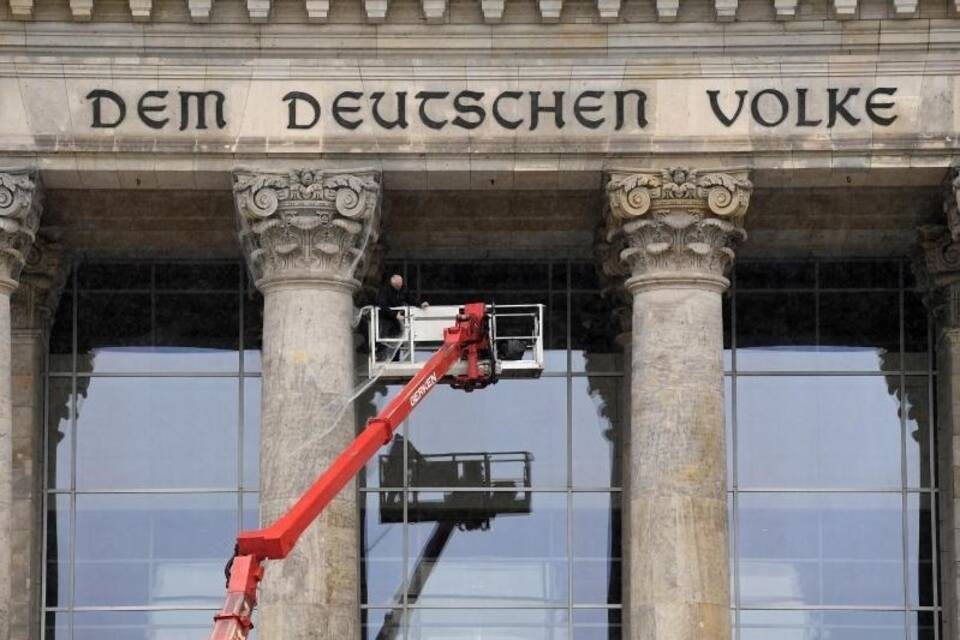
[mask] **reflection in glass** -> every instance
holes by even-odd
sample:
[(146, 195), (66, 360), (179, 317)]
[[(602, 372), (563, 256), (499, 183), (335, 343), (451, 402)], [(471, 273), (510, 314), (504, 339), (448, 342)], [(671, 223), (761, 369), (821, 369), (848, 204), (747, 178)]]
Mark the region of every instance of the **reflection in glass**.
[(73, 430), (71, 424), (71, 417), (74, 402), (72, 393), (73, 381), (69, 378), (49, 378), (47, 385), (47, 431), (46, 435), (47, 457), (46, 479), (47, 488), (68, 489), (72, 486), (72, 460)]
[(238, 521), (236, 494), (97, 494), (76, 496), (76, 606), (119, 605), (218, 606), (222, 603), (224, 559), (233, 547)]
[(572, 370), (590, 373), (605, 373), (622, 371), (624, 365), (621, 345), (617, 343), (617, 338), (622, 332), (615, 310), (617, 302), (609, 296), (605, 296), (598, 293), (572, 293), (570, 303), (570, 323)]
[(46, 563), (45, 602), (47, 607), (70, 607), (70, 602), (71, 538), (71, 516), (69, 495), (49, 495), (47, 502), (46, 541)]
[(901, 433), (899, 391), (899, 377), (805, 376), (746, 377), (737, 378), (738, 479), (741, 487), (786, 488), (898, 488), (901, 483)]
[(857, 261), (822, 261), (818, 264), (819, 272), (819, 287), (827, 289), (837, 288), (842, 289), (875, 289), (879, 288), (896, 289), (900, 283), (900, 265), (899, 261), (881, 260), (859, 260)]
[[(518, 503), (522, 495), (511, 492), (491, 497), (489, 492), (457, 492), (449, 494), (430, 492), (414, 492), (411, 496), (412, 506), (421, 507), (433, 503), (438, 521), (413, 522), (408, 527), (411, 580), (419, 562), (432, 564), (428, 577), (419, 583), (418, 605), (509, 605), (564, 604), (567, 599), (567, 540), (565, 495), (534, 493), (528, 506), (529, 513), (499, 513)], [(456, 525), (444, 545), (436, 546), (437, 524)]]
[(70, 636), (70, 621), (72, 614), (68, 612), (47, 612), (44, 617), (44, 640), (69, 640)]
[(575, 493), (572, 498), (573, 540), (573, 600), (575, 604), (621, 604), (621, 522), (620, 495), (616, 493)]
[(933, 538), (931, 512), (931, 494), (907, 494), (907, 551), (908, 573), (908, 597), (910, 606), (934, 606)]
[(620, 377), (572, 378), (572, 446), (574, 452), (572, 474), (573, 485), (577, 487), (615, 487), (620, 485), (622, 450), (621, 441), (625, 427), (621, 417), (629, 412), (629, 389), (624, 389), (625, 381)]
[(901, 412), (906, 413), (906, 434), (905, 438), (907, 473), (907, 486), (911, 488), (930, 488), (936, 479), (931, 471), (932, 427), (933, 417), (930, 404), (930, 378), (926, 376), (907, 376), (904, 391), (901, 395)]
[(840, 293), (821, 292), (818, 299), (820, 324), (819, 329), (818, 367), (823, 370), (896, 371), (900, 369), (900, 338), (899, 295), (896, 291), (888, 292), (859, 291), (855, 293), (844, 292)]
[(362, 494), (360, 518), (362, 523), (361, 589), (362, 603), (376, 605), (401, 604), (403, 595), (402, 585), (403, 567), (403, 539), (402, 508), (399, 522), (393, 517), (388, 517), (385, 522), (381, 514), (381, 496), (376, 493)]
[(262, 386), (260, 378), (246, 377), (243, 381), (243, 488), (249, 490), (259, 488), (260, 476), (261, 400)]
[(807, 605), (852, 606), (904, 606), (903, 519), (901, 494), (871, 494), (833, 493), (807, 494), (741, 493), (739, 497), (738, 534), (741, 605), (770, 607)]
[(417, 406), (417, 411), (408, 421), (408, 442), (422, 454), (522, 452), (532, 454), (530, 481), (533, 486), (561, 487), (566, 485), (566, 381), (561, 378), (543, 378), (539, 380), (514, 380), (486, 388), (482, 392), (470, 393), (439, 386)]
[(928, 370), (930, 364), (930, 325), (928, 312), (920, 293), (907, 290), (904, 294), (904, 361), (903, 366), (906, 371), (923, 372)]
[(200, 610), (201, 611), (88, 611), (74, 613), (74, 640), (164, 640), (194, 640), (210, 633), (212, 612)]
[(237, 455), (238, 439), (238, 379), (228, 378), (114, 378), (94, 377), (90, 381), (87, 397), (81, 400), (77, 412), (77, 488), (173, 488), (194, 487), (213, 488), (236, 487), (238, 483)]
[(901, 640), (905, 637), (904, 612), (886, 611), (785, 611), (781, 610), (763, 611), (741, 610), (740, 615), (740, 640)]
[(573, 613), (573, 640), (620, 640), (622, 636), (622, 613), (620, 609), (575, 609)]
[(408, 639), (413, 640), (474, 640), (478, 639), (543, 640), (563, 640), (568, 638), (568, 612), (564, 609), (417, 609), (411, 613)]
[[(909, 640), (933, 640), (937, 637), (944, 638), (941, 623), (940, 615), (927, 611), (908, 613), (909, 625)], [(934, 627), (940, 627), (938, 637)]]
[(807, 370), (816, 368), (816, 315), (815, 294), (811, 292), (789, 293), (736, 293), (736, 330), (737, 366), (739, 370), (762, 371)]

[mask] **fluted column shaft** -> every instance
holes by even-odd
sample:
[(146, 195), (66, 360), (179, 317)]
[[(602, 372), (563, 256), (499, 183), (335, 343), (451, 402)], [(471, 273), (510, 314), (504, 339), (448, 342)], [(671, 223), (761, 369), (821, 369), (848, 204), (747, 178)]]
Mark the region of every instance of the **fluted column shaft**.
[(727, 640), (730, 636), (729, 554), (728, 549), (722, 355), (722, 293), (729, 283), (723, 275), (733, 260), (733, 245), (745, 236), (741, 227), (752, 187), (742, 172), (734, 174), (675, 169), (660, 171), (613, 172), (608, 183), (608, 238), (631, 269), (626, 285), (633, 298), (631, 373), (631, 427), (625, 501), (624, 538), (629, 567), (625, 580), (628, 637), (639, 640)]
[(957, 204), (960, 199), (960, 180), (952, 171), (943, 196), (946, 226), (920, 228), (919, 251), (914, 266), (918, 281), (926, 290), (925, 302), (936, 322), (937, 394), (937, 441), (939, 501), (938, 508), (940, 567), (940, 597), (942, 609), (943, 638), (956, 638), (960, 630), (960, 499), (960, 217)]
[(19, 614), (13, 597), (19, 586), (14, 583), (13, 572), (14, 549), (13, 476), (14, 469), (13, 448), (14, 432), (12, 394), (11, 319), (11, 297), (18, 286), (22, 270), (33, 244), (40, 220), (41, 210), (35, 174), (29, 170), (0, 171), (0, 640), (10, 639), (13, 617)]
[[(250, 268), (264, 297), (261, 450), (261, 523), (266, 526), (284, 513), (354, 437), (355, 425), (350, 397), (354, 384), (353, 297), (369, 249), (376, 241), (380, 199), (379, 175), (369, 172), (335, 174), (302, 170), (283, 175), (237, 173), (235, 191), (241, 226), (241, 237)], [(351, 640), (359, 638), (358, 514), (355, 485), (351, 483), (301, 538), (293, 553), (285, 561), (269, 563), (261, 589), (259, 636), (262, 640)]]

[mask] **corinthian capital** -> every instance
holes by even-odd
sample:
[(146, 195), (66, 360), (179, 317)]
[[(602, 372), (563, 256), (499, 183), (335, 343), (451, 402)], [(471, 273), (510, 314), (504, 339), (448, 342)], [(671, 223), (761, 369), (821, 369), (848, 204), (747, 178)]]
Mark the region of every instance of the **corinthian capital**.
[(44, 236), (42, 231), (27, 256), (20, 280), (20, 285), (12, 298), (12, 329), (45, 332), (49, 330), (67, 280), (71, 266), (71, 261), (59, 243)]
[(656, 281), (677, 280), (711, 281), (724, 288), (727, 284), (724, 274), (733, 261), (735, 244), (747, 237), (742, 225), (753, 189), (745, 170), (720, 172), (681, 168), (660, 170), (614, 171), (609, 174), (607, 185), (608, 209), (606, 215), (608, 242), (623, 245), (618, 257), (627, 264), (632, 275), (630, 286)]
[(37, 176), (34, 170), (1, 170), (0, 175), (0, 289), (9, 293), (15, 290), (18, 285), (22, 269), (25, 263), (39, 226), (41, 213), (41, 192), (37, 185)]
[(945, 182), (943, 194), (943, 208), (946, 225), (920, 227), (918, 231), (918, 251), (914, 257), (913, 270), (919, 284), (926, 288), (925, 301), (929, 310), (934, 314), (941, 328), (960, 328), (960, 219), (958, 215), (958, 202), (960, 198), (960, 179), (954, 169)]
[(286, 173), (272, 173), (239, 171), (234, 173), (234, 195), (239, 218), (239, 235), (249, 266), (259, 287), (285, 281), (305, 280), (338, 282), (355, 288), (365, 272), (370, 251), (378, 239), (381, 195), (380, 173), (374, 170), (354, 171), (348, 173), (296, 168)]

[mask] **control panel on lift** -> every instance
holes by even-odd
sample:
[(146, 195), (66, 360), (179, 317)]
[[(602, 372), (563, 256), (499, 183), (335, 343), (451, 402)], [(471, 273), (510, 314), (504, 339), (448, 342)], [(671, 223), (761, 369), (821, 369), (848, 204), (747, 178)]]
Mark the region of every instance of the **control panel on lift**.
[[(386, 382), (403, 382), (415, 376), (444, 340), (444, 329), (450, 326), (463, 311), (463, 307), (454, 305), (438, 305), (425, 308), (415, 307), (395, 307), (385, 312), (376, 307), (365, 307), (363, 311), (368, 317), (370, 351), (368, 369), (370, 376), (376, 375)], [(487, 305), (488, 336), (492, 347), (488, 358), (480, 362), (480, 367), (495, 378), (538, 378), (542, 372), (544, 355), (543, 332), (544, 305), (539, 304), (523, 305)], [(452, 367), (441, 382), (449, 381), (465, 372), (467, 363), (462, 359)], [(402, 314), (402, 322), (397, 322), (387, 318), (395, 318), (398, 313)]]

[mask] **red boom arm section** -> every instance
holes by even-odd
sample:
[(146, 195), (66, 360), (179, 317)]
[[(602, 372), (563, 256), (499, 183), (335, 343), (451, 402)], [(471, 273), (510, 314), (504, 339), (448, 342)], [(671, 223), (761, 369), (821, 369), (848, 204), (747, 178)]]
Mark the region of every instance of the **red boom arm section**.
[(257, 602), (257, 587), (263, 576), (265, 560), (282, 560), (288, 555), (303, 532), (329, 504), (340, 491), (382, 446), (389, 443), (395, 431), (424, 397), (465, 354), (467, 362), (467, 373), (454, 379), (453, 386), (470, 391), (495, 381), (491, 359), (491, 371), (483, 372), (479, 365), (481, 354), (491, 351), (487, 329), (486, 307), (485, 303), (469, 303), (458, 317), (454, 326), (445, 329), (443, 345), (380, 414), (369, 421), (366, 427), (351, 444), (316, 481), (286, 514), (265, 529), (242, 532), (238, 536), (235, 555), (230, 564), (225, 605), (215, 616), (214, 630), (209, 640), (245, 640), (252, 626), (252, 614)]

